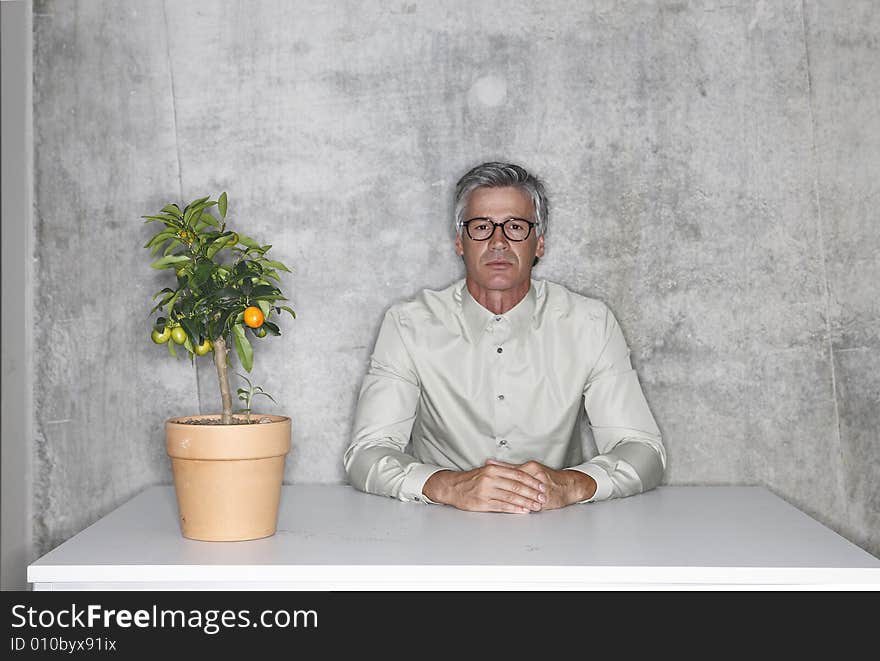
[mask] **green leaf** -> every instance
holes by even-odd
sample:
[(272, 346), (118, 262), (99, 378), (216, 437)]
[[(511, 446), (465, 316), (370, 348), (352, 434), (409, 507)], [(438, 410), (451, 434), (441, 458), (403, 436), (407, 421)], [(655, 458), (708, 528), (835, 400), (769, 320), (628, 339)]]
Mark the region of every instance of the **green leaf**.
[(207, 198), (202, 198), (193, 202), (189, 206), (189, 210), (191, 213), (191, 218), (194, 223), (204, 210), (217, 203), (213, 201), (206, 202)]
[(209, 259), (214, 257), (214, 255), (222, 249), (227, 243), (227, 236), (222, 236), (212, 241), (212, 242), (207, 249), (205, 254)]
[(244, 235), (239, 234), (239, 242), (245, 246), (250, 249), (259, 249), (259, 245), (256, 241), (249, 237)]
[(276, 297), (281, 295), (281, 292), (276, 288), (270, 285), (259, 284), (253, 287), (251, 294), (254, 298), (261, 297)]
[(149, 314), (151, 314), (157, 310), (161, 309), (164, 306), (175, 296), (173, 294), (165, 297), (160, 301), (151, 309)]
[(183, 255), (169, 255), (154, 261), (151, 265), (152, 268), (157, 269), (163, 269), (175, 267), (175, 265), (190, 261), (190, 257)]
[(171, 228), (162, 231), (156, 234), (144, 247), (152, 246), (156, 246), (159, 244), (164, 243), (167, 239), (176, 237), (178, 232), (177, 228)]
[(169, 300), (167, 304), (167, 309), (170, 317), (175, 302), (179, 296), (182, 290), (178, 290)]
[(236, 289), (232, 287), (227, 286), (217, 290), (212, 295), (218, 299), (231, 298), (237, 299), (240, 295), (240, 292)]
[(250, 372), (253, 366), (253, 349), (249, 341), (245, 335), (244, 327), (237, 323), (233, 328), (233, 332), (236, 350), (240, 362), (246, 371)]
[(263, 261), (263, 254), (259, 248), (255, 249), (248, 249), (243, 255), (247, 258), (258, 260), (258, 264)]
[[(154, 257), (165, 247), (167, 239), (161, 241), (154, 245), (151, 251), (151, 256)], [(169, 249), (165, 254), (170, 251)], [(175, 244), (171, 244), (172, 246)]]
[(193, 345), (197, 344), (202, 334), (198, 324), (192, 318), (182, 318), (180, 321), (181, 325), (187, 333), (187, 339), (188, 345), (185, 343), (188, 349), (191, 349)]
[(225, 219), (227, 210), (227, 193), (224, 191), (220, 196), (218, 200), (218, 208), (220, 212), (221, 217)]
[(176, 238), (172, 238), (163, 254), (167, 255), (174, 249), (178, 246), (184, 245), (181, 241)]
[(195, 269), (191, 283), (192, 286), (196, 287), (200, 287), (209, 280), (214, 269), (214, 264), (210, 262), (201, 262)]
[(270, 321), (265, 321), (262, 325), (271, 334), (275, 336), (279, 336), (281, 334), (278, 326)]
[(268, 260), (261, 260), (262, 266), (289, 272), (293, 272), (289, 268), (282, 263), (278, 261)]
[(202, 205), (209, 197), (203, 197), (192, 201), (186, 205), (185, 209), (184, 207), (183, 219), (186, 224), (192, 216), (199, 210), (204, 207)]
[(181, 211), (177, 204), (172, 203), (163, 207), (161, 211), (174, 216), (180, 219)]
[(203, 212), (196, 227), (197, 230), (201, 230), (209, 226), (215, 227), (219, 227), (219, 223), (213, 215), (207, 212)]
[(154, 245), (157, 241), (161, 241), (171, 237), (175, 235), (175, 232), (172, 230), (162, 230), (153, 236), (143, 247), (148, 248)]
[(296, 318), (296, 314), (295, 314), (294, 310), (287, 306), (277, 306), (281, 309), (286, 311), (290, 313), (294, 319)]
[(149, 222), (160, 221), (168, 225), (179, 226), (179, 220), (177, 217), (165, 214), (159, 214), (161, 215), (140, 216), (147, 219), (144, 223)]
[(256, 392), (254, 396), (258, 395), (262, 395), (267, 397), (272, 401), (277, 404), (277, 401), (268, 393), (264, 392), (260, 391), (262, 392)]
[(175, 344), (173, 340), (169, 340), (166, 344), (167, 344), (170, 355), (171, 355), (175, 358), (177, 358), (177, 354), (175, 350), (174, 345)]
[[(225, 333), (225, 329), (231, 328), (236, 322), (236, 318), (239, 313), (237, 309), (233, 309), (233, 310), (229, 312), (223, 322), (223, 324), (221, 327)], [(241, 322), (240, 318), (238, 321)]]

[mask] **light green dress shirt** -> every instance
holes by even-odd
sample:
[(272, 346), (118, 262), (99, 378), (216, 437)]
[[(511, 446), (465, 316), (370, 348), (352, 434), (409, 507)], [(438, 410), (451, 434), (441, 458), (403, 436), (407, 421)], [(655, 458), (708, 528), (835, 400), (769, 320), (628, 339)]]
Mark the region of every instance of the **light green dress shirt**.
[[(462, 280), (441, 291), (424, 290), (413, 300), (393, 305), (385, 315), (359, 396), (351, 442), (342, 459), (351, 484), (358, 489), (407, 501), (432, 502), (421, 491), (431, 474), (443, 469), (469, 470), (483, 465), (488, 457), (518, 465), (533, 459), (554, 469), (568, 468), (584, 472), (596, 480), (597, 490), (587, 502), (626, 496), (651, 489), (659, 483), (666, 465), (665, 447), (629, 359), (630, 351), (614, 316), (603, 302), (579, 295), (555, 283), (532, 280), (528, 295), (506, 314), (496, 315), (475, 301)], [(599, 454), (585, 462), (578, 425), (583, 405)]]

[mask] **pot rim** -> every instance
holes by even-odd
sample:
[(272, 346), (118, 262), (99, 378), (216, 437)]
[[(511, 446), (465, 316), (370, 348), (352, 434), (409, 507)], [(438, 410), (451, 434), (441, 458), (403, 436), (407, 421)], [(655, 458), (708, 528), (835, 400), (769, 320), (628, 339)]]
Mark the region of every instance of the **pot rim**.
[(165, 426), (165, 443), (167, 455), (177, 459), (218, 460), (237, 459), (257, 459), (284, 455), (290, 451), (292, 424), (288, 416), (272, 416), (273, 422), (266, 424), (187, 424), (182, 421), (196, 417), (209, 418), (217, 416), (206, 414), (199, 416), (182, 417), (166, 421)]

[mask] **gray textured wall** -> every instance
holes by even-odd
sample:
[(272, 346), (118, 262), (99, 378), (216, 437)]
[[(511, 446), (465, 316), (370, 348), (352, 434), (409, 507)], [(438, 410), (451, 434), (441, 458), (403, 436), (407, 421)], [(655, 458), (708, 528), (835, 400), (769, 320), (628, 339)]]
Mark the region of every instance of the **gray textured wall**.
[(497, 158), (519, 161), (547, 179), (554, 204), (547, 254), (535, 274), (606, 301), (616, 313), (633, 349), (633, 359), (669, 450), (666, 484), (763, 485), (874, 554), (880, 555), (880, 406), (878, 170), (880, 163), (880, 13), (875, 2), (412, 2), (35, 2), (35, 158), (36, 216), (34, 521), (37, 550), (44, 553), (150, 484), (171, 482), (162, 424), (170, 416), (218, 409), (212, 366), (176, 362), (148, 341), (150, 296), (167, 283), (141, 247), (151, 232), (138, 217), (172, 201), (229, 191), (232, 218), (296, 270), (284, 287), (299, 315), (282, 336), (257, 347), (256, 377), (294, 420), (294, 447), (285, 478), (293, 482), (338, 482), (357, 392), (384, 308), (424, 287), (441, 288), (463, 273), (450, 245), (450, 193), (457, 176), (479, 161)]

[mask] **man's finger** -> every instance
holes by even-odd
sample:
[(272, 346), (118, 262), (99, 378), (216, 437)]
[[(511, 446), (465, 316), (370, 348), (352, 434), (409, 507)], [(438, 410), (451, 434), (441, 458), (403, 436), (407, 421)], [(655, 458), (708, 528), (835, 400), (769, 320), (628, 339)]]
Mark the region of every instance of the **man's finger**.
[(545, 485), (536, 477), (531, 475), (517, 466), (501, 462), (497, 464), (499, 468), (504, 469), (497, 474), (498, 477), (505, 478), (514, 482), (521, 483), (539, 492), (545, 491)]
[(498, 500), (492, 499), (489, 506), (491, 508), (489, 511), (524, 514), (533, 511), (533, 509), (529, 507), (517, 505), (504, 500)]
[(546, 467), (541, 464), (523, 464), (523, 465), (516, 467), (521, 471), (534, 477), (537, 479), (541, 479), (537, 476), (545, 474), (545, 469)]
[(510, 468), (530, 476), (538, 481), (543, 487), (543, 482), (541, 482), (538, 476), (540, 472), (541, 465), (533, 466), (530, 467), (532, 472), (526, 468), (530, 464), (512, 464), (491, 458), (486, 460), (486, 465), (495, 465), (507, 468)]
[(495, 465), (507, 468), (510, 468), (530, 476), (540, 484), (540, 491), (545, 491), (544, 481), (540, 478), (544, 475), (542, 469), (545, 467), (541, 464), (531, 463), (516, 465), (493, 459), (486, 459), (486, 465)]
[(500, 484), (493, 493), (492, 499), (499, 501), (506, 502), (535, 511), (540, 510), (547, 498), (542, 494), (525, 494), (518, 490), (516, 486), (506, 488)]
[(514, 464), (507, 463), (502, 461), (491, 458), (486, 460), (486, 465), (497, 465), (512, 468), (518, 468), (518, 466)]

